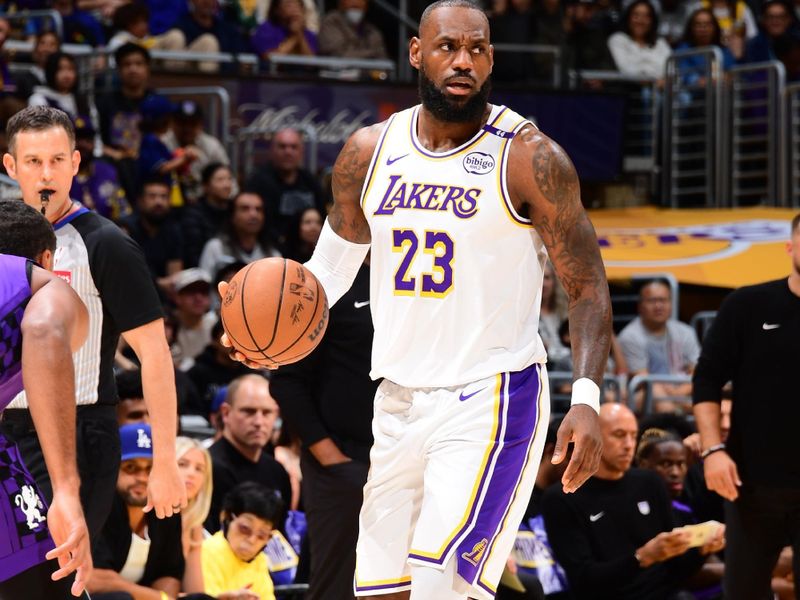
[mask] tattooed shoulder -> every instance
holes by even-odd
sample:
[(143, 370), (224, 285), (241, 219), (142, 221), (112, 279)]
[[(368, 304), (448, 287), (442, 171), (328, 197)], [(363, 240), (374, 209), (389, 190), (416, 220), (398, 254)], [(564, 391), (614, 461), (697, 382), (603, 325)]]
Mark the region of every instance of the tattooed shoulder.
[(562, 202), (569, 199), (573, 199), (579, 195), (579, 181), (573, 164), (563, 149), (550, 139), (543, 137), (533, 147), (532, 160), (533, 176), (538, 190), (545, 199), (554, 204)]
[(385, 123), (381, 123), (362, 128), (352, 134), (345, 144), (338, 156), (333, 169), (332, 178), (333, 197), (338, 200), (347, 200), (354, 195), (359, 195), (378, 139)]

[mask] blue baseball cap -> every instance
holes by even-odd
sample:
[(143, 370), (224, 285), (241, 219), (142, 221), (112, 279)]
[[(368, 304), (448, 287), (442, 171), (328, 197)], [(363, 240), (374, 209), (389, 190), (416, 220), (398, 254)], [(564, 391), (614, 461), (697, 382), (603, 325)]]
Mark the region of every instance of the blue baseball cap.
[(143, 423), (133, 423), (122, 426), (119, 431), (121, 443), (121, 460), (124, 461), (137, 458), (153, 458), (151, 427), (147, 424)]
[(159, 94), (150, 93), (144, 98), (140, 106), (140, 110), (143, 118), (152, 120), (171, 115), (174, 111), (174, 104), (167, 98)]

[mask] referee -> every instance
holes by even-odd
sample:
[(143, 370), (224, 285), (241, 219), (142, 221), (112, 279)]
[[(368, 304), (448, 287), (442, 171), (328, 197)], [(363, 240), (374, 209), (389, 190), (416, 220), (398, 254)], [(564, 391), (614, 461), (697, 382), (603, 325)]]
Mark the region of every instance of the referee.
[[(736, 290), (725, 299), (706, 338), (693, 379), (694, 412), (703, 448), (704, 470), (707, 487), (727, 499), (725, 510), (727, 543), (725, 561), (724, 595), (727, 600), (752, 600), (771, 599), (770, 585), (771, 573), (782, 548), (791, 543), (794, 551), (794, 581), (800, 580), (800, 464), (800, 437), (796, 431), (800, 419), (800, 395), (797, 388), (797, 371), (800, 364), (800, 217), (800, 213), (791, 221), (791, 239), (787, 246), (791, 261), (790, 277)], [(730, 432), (726, 445), (721, 442), (720, 427), (721, 388), (730, 380), (734, 384)]]

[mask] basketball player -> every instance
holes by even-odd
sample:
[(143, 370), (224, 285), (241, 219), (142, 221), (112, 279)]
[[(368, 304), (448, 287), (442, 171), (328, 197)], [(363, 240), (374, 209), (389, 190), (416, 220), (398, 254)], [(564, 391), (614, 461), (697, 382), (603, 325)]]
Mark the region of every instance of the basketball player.
[[(115, 405), (117, 400), (112, 361), (121, 334), (141, 359), (145, 400), (153, 427), (154, 463), (149, 481), (147, 511), (154, 510), (159, 518), (170, 516), (186, 504), (186, 492), (177, 468), (174, 446), (177, 414), (174, 372), (164, 330), (161, 305), (140, 248), (114, 224), (70, 199), (69, 192), (80, 161), (80, 154), (75, 148), (74, 126), (65, 112), (49, 107), (27, 107), (9, 119), (6, 132), (9, 150), (2, 158), (8, 174), (20, 184), (23, 202), (42, 212), (56, 230), (57, 248), (54, 258), (54, 272), (67, 280), (85, 303), (90, 315), (88, 341), (75, 356), (77, 417), (77, 450), (83, 508), (91, 536), (98, 535), (109, 513), (116, 488), (120, 451)], [(47, 499), (51, 494), (47, 473), (43, 466), (40, 440), (32, 429), (25, 396), (20, 394), (5, 412), (1, 431), (16, 442), (27, 466)]]
[(371, 308), (375, 329), (371, 376), (384, 379), (376, 395), (370, 472), (361, 513), (355, 580), (356, 596), (420, 600), (492, 599), (534, 484), (548, 426), (549, 401), (545, 350), (537, 332), (544, 265), (548, 254), (569, 297), (574, 370), (572, 405), (560, 428), (553, 462), (563, 461), (568, 441), (576, 445), (562, 480), (565, 492), (573, 492), (597, 470), (601, 446), (598, 422), (599, 387), (609, 348), (611, 317), (607, 285), (594, 231), (581, 205), (577, 174), (566, 154), (531, 123), (507, 107), (487, 104), (493, 60), (487, 17), (468, 0), (439, 0), (424, 10), (419, 35), (410, 41), (410, 63), (418, 69), (421, 104), (353, 134), (339, 155), (333, 171), (334, 204), (308, 267), (319, 278), (332, 305), (350, 286), (367, 252), (371, 249)]
[[(0, 202), (0, 412), (25, 386), (35, 426), (42, 439), (42, 447), (55, 494), (48, 510), (37, 485), (21, 460), (16, 446), (0, 434), (0, 599), (58, 600), (82, 593), (92, 569), (89, 537), (80, 502), (75, 449), (75, 381), (71, 353), (78, 350), (87, 336), (88, 311), (73, 290), (56, 276), (33, 264), (32, 259), (51, 263), (56, 241), (52, 228), (38, 211), (17, 202)], [(16, 236), (13, 230), (26, 232), (26, 236)], [(65, 577), (77, 570), (74, 581)]]

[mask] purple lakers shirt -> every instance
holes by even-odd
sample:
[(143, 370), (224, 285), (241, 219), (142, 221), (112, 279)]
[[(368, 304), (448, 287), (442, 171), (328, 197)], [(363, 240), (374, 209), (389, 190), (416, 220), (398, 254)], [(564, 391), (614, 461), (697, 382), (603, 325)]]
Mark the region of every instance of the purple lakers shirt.
[(24, 310), (31, 296), (29, 277), (31, 265), (26, 259), (7, 255), (0, 255), (0, 412), (23, 389), (21, 369), (22, 338), (21, 325)]

